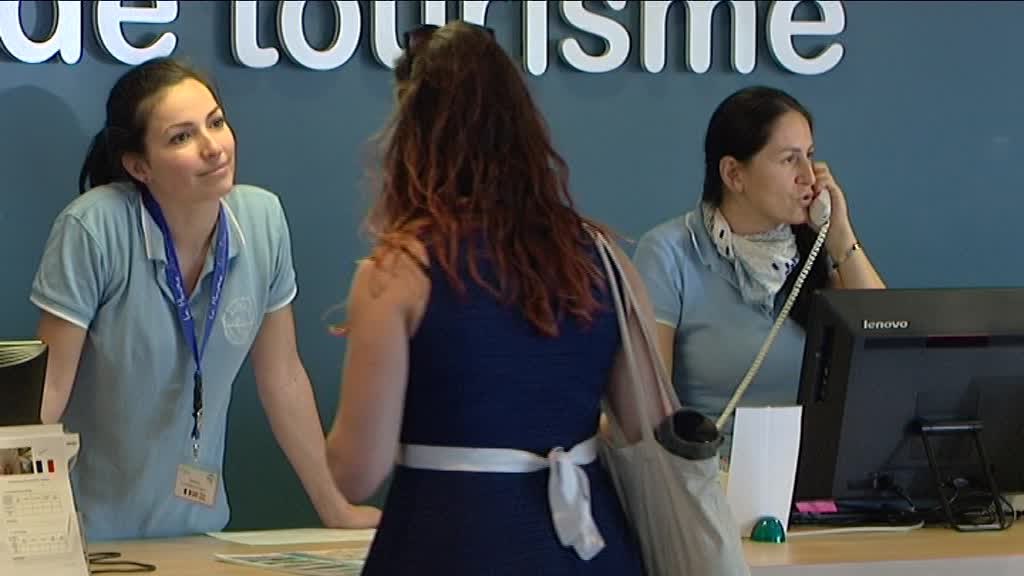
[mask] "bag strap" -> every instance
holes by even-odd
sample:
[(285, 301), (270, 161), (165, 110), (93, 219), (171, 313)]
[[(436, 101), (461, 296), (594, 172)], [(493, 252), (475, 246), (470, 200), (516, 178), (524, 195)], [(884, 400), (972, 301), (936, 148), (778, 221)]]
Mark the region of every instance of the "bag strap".
[[(668, 377), (655, 348), (653, 338), (640, 316), (634, 291), (607, 239), (600, 231), (588, 226), (587, 229), (593, 238), (604, 267), (615, 308), (620, 331), (622, 346), (628, 367), (630, 384), (638, 411), (644, 441), (654, 442), (653, 430), (656, 423), (649, 412), (647, 398), (647, 390), (641, 378), (634, 346), (639, 346), (647, 360), (652, 365), (657, 387), (659, 403), (667, 414), (674, 411), (679, 405), (675, 392), (667, 385)], [(609, 410), (609, 416), (616, 425), (612, 427), (616, 441), (623, 442), (621, 428), (614, 419), (614, 414)], [(639, 325), (638, 341), (631, 326), (630, 318)]]
[(754, 360), (721, 414), (716, 422), (716, 427), (721, 430), (743, 396), (760, 368), (783, 323), (785, 322), (796, 299), (826, 238), (830, 224), (827, 220), (820, 229), (810, 252), (795, 282), (779, 315), (773, 324), (767, 336)]
[(635, 342), (634, 333), (639, 331), (641, 339), (640, 345), (645, 354), (652, 363), (652, 370), (655, 375), (661, 404), (666, 413), (670, 413), (682, 408), (670, 378), (657, 350), (656, 339), (649, 329), (648, 324), (642, 321), (638, 300), (634, 289), (619, 261), (618, 257), (605, 236), (601, 235), (599, 239), (611, 264), (617, 272), (622, 284), (622, 291), (625, 296), (624, 308), (628, 317), (632, 317), (636, 323), (636, 327), (629, 328), (628, 336), (630, 342)]

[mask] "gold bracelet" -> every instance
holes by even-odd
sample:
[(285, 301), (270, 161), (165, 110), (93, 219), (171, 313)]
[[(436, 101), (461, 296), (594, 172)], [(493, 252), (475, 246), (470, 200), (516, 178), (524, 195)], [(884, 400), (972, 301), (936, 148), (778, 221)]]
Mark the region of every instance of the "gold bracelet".
[(840, 259), (834, 262), (832, 266), (833, 270), (838, 270), (841, 265), (845, 262), (857, 251), (862, 249), (861, 243), (857, 240), (845, 253)]

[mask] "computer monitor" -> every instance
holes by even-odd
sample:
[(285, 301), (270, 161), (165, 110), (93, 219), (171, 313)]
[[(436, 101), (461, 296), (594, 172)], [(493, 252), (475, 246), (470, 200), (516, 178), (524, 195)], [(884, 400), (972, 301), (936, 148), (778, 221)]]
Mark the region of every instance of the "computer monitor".
[(39, 424), (48, 352), (47, 345), (40, 341), (0, 341), (0, 426), (28, 425)]
[[(793, 500), (875, 501), (904, 500), (919, 504), (941, 502), (918, 426), (921, 421), (981, 421), (983, 445), (1000, 492), (1024, 492), (1024, 288), (959, 288), (949, 289), (828, 290), (816, 292), (808, 324), (798, 401), (803, 407), (802, 439)], [(984, 476), (973, 440), (969, 435), (939, 436), (930, 442), (944, 482), (984, 488)]]

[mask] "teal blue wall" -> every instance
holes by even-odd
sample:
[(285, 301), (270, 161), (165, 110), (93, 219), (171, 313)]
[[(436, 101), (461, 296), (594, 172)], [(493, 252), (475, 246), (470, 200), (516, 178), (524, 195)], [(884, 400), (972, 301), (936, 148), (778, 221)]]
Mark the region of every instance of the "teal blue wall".
[[(689, 72), (684, 67), (684, 10), (677, 3), (669, 17), (667, 68), (655, 76), (639, 66), (639, 8), (633, 3), (620, 13), (588, 1), (587, 6), (622, 21), (633, 35), (633, 50), (623, 68), (596, 76), (575, 71), (559, 61), (556, 43), (571, 31), (550, 1), (550, 63), (547, 73), (528, 80), (572, 171), (572, 191), (584, 211), (634, 238), (652, 225), (694, 206), (701, 186), (703, 130), (714, 106), (729, 93), (751, 83), (768, 83), (792, 92), (815, 114), (817, 154), (828, 161), (847, 194), (857, 232), (881, 273), (892, 286), (1024, 285), (1024, 268), (1019, 252), (1019, 218), (1024, 204), (1018, 169), (1022, 164), (1024, 82), (1021, 73), (1023, 4), (988, 2), (846, 2), (843, 62), (823, 76), (798, 76), (782, 70), (768, 52), (764, 31), (765, 3), (759, 4), (757, 68), (747, 76), (728, 68), (729, 14), (724, 8), (715, 12), (712, 68), (706, 75)], [(338, 399), (338, 378), (345, 342), (327, 335), (321, 315), (344, 297), (355, 259), (367, 251), (358, 227), (367, 202), (367, 139), (385, 121), (391, 99), (390, 74), (372, 59), (367, 4), (363, 2), (363, 35), (357, 54), (341, 68), (323, 73), (304, 69), (284, 58), (270, 69), (247, 69), (233, 62), (230, 41), (229, 2), (181, 2), (177, 21), (161, 26), (125, 26), (129, 37), (143, 41), (152, 30), (171, 30), (179, 36), (175, 55), (190, 59), (216, 77), (239, 142), (239, 180), (267, 187), (282, 197), (291, 225), (300, 290), (296, 306), (299, 343), (327, 426)], [(30, 66), (0, 52), (0, 245), (0, 339), (32, 335), (37, 314), (27, 300), (30, 283), (53, 217), (76, 195), (77, 175), (89, 138), (100, 128), (107, 89), (126, 68), (103, 53), (92, 37), (91, 9), (83, 19), (86, 42), (82, 60), (72, 67), (57, 60)], [(246, 367), (235, 383), (226, 471), (236, 528), (312, 525), (316, 517), (273, 439), (257, 400), (251, 371)], [(520, 2), (495, 3), (489, 9), (487, 22), (510, 53), (520, 54)], [(330, 10), (320, 4), (307, 11), (307, 32), (320, 47), (328, 39)], [(261, 43), (277, 45), (273, 2), (261, 2)], [(45, 5), (24, 7), (25, 28), (42, 35), (49, 28)], [(412, 27), (418, 18), (418, 2), (401, 5), (399, 30)], [(592, 37), (574, 32), (590, 50), (600, 46)], [(797, 46), (814, 51), (822, 42), (804, 39)], [(457, 3), (449, 2), (449, 18), (457, 16)]]

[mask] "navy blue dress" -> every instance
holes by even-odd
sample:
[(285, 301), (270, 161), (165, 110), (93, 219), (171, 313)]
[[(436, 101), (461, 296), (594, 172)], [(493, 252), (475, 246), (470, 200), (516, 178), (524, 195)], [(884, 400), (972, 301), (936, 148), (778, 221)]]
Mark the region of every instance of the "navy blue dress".
[[(567, 314), (554, 338), (541, 335), (515, 306), (504, 306), (471, 279), (464, 261), (459, 267), (467, 292), (460, 294), (451, 286), (439, 265), (430, 266), (431, 291), (424, 317), (410, 344), (409, 376), (400, 441), (408, 444), (521, 449), (545, 456), (554, 447), (570, 448), (596, 434), (601, 399), (608, 382), (613, 359), (621, 341), (612, 301), (605, 294), (600, 297), (603, 307), (586, 327)], [(605, 548), (588, 562), (580, 559), (572, 548), (560, 545), (552, 523), (547, 493), (548, 469), (530, 473), (492, 473), (450, 472), (397, 467), (363, 574), (371, 576), (427, 574), (450, 575), (641, 575), (639, 551), (622, 510), (610, 478), (598, 460), (583, 467), (589, 477), (594, 521), (606, 542)], [(486, 260), (478, 263), (486, 278), (494, 278)]]

